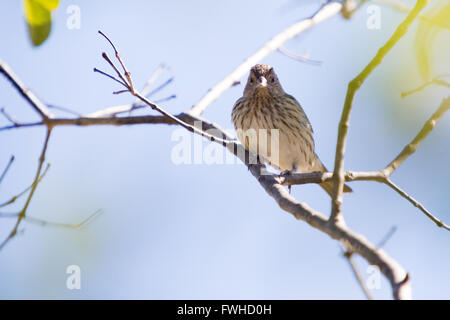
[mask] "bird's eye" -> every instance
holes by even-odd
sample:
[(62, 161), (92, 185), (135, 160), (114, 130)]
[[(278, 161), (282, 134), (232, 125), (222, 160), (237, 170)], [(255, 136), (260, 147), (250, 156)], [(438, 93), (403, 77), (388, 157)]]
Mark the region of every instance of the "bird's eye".
[(275, 82), (275, 78), (271, 78), (271, 82), (274, 83)]
[(250, 83), (253, 83), (254, 82), (252, 78), (250, 79)]

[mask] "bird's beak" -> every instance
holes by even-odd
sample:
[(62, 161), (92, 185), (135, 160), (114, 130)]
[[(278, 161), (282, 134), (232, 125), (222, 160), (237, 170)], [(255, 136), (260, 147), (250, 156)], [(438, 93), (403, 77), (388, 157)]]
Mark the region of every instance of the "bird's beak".
[(265, 77), (261, 76), (258, 79), (259, 86), (262, 87), (266, 87), (267, 85), (267, 81)]

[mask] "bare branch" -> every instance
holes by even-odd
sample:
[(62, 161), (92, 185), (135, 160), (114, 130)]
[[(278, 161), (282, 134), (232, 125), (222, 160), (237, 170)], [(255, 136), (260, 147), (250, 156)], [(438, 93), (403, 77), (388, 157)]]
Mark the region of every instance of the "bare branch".
[(54, 109), (62, 111), (66, 113), (68, 113), (77, 116), (81, 116), (81, 114), (80, 113), (75, 111), (68, 108), (63, 107), (49, 104), (47, 104), (47, 107), (51, 109)]
[(353, 252), (349, 251), (345, 251), (345, 248), (343, 248), (343, 256), (345, 257), (349, 264), (354, 275), (364, 294), (367, 298), (368, 300), (372, 300), (374, 299), (366, 285), (364, 279), (360, 273), (353, 259)]
[(8, 113), (4, 107), (3, 106), (0, 110), (0, 111), (4, 116), (7, 120), (15, 126), (19, 125), (19, 123)]
[(310, 59), (308, 54), (302, 55), (297, 54), (287, 49), (283, 46), (282, 45), (279, 49), (278, 47), (278, 51), (288, 57), (294, 60), (313, 65), (320, 66), (322, 63), (322, 61), (321, 61)]
[(7, 206), (13, 203), (36, 185), (40, 183), (46, 174), (49, 168), (50, 168), (50, 164), (47, 164), (47, 166), (41, 176), (36, 180), (28, 187), (24, 190), (18, 194), (14, 196), (9, 200), (3, 203), (0, 203), (0, 208)]
[[(388, 186), (398, 193), (404, 198), (418, 208), (438, 226), (446, 230), (450, 231), (450, 227), (441, 220), (437, 218), (419, 202), (402, 190), (391, 181), (387, 172), (383, 168), (383, 170), (368, 172), (352, 172), (350, 171), (344, 172), (344, 178), (346, 182), (359, 181), (374, 181), (382, 183)], [(299, 173), (283, 174), (279, 176), (274, 175), (280, 184), (289, 186), (313, 183), (319, 184), (324, 182), (333, 180), (333, 173), (329, 172), (313, 172), (311, 173)]]
[[(146, 107), (137, 97), (134, 103), (125, 105), (110, 107), (85, 115), (85, 117), (98, 117), (115, 116), (119, 114), (129, 112)], [(174, 78), (172, 77), (167, 80), (162, 84), (151, 91), (151, 87), (165, 67), (161, 65), (152, 75), (149, 79), (144, 87), (141, 92), (142, 95), (147, 97), (151, 96), (165, 87), (172, 82)], [(176, 97), (176, 95), (169, 95), (171, 96), (154, 101), (158, 103), (172, 99)]]
[(103, 32), (99, 30), (98, 32), (109, 42), (113, 49), (114, 49), (116, 58), (119, 62), (123, 70), (125, 76), (127, 80), (125, 80), (121, 74), (115, 66), (111, 62), (109, 58), (106, 53), (103, 53), (103, 58), (108, 61), (113, 68), (122, 80), (123, 82), (128, 84), (129, 86), (130, 91), (134, 93), (134, 89), (130, 74), (126, 68), (123, 61), (122, 60), (118, 51), (112, 42)]
[(380, 241), (377, 246), (378, 248), (382, 248), (391, 238), (397, 230), (397, 228), (396, 226), (392, 226), (385, 236)]
[(446, 225), (443, 221), (439, 219), (432, 214), (420, 203), (396, 185), (389, 179), (387, 179), (386, 184), (411, 203), (416, 207), (419, 209), (429, 218), (439, 227), (446, 229), (448, 231), (450, 231), (450, 226)]
[[(81, 228), (81, 227), (86, 225), (101, 214), (101, 210), (98, 210), (80, 222), (76, 223), (64, 223), (54, 222), (42, 219), (29, 216), (25, 216), (22, 221), (24, 221), (42, 226), (48, 226), (65, 228), (76, 229)], [(21, 213), (0, 213), (0, 217), (9, 218), (14, 218), (18, 217)]]
[(384, 170), (386, 176), (390, 176), (407, 158), (415, 152), (421, 142), (427, 137), (429, 133), (433, 130), (437, 123), (442, 117), (450, 108), (450, 96), (449, 96), (443, 100), (440, 106), (425, 123), (421, 130), (411, 142), (406, 146), (404, 148), (390, 164), (388, 164)]
[[(107, 73), (96, 68), (94, 68), (93, 71), (96, 72), (97, 72), (115, 81), (123, 86), (127, 88), (127, 85), (125, 83), (111, 75)], [(104, 59), (110, 62), (109, 58), (106, 58)]]
[[(211, 141), (219, 142), (225, 146), (234, 144), (235, 141), (225, 140), (220, 137), (215, 136), (210, 134), (206, 132), (194, 125), (189, 124), (185, 122), (179, 118), (169, 113), (159, 106), (152, 102), (148, 99), (133, 89), (132, 85), (131, 78), (126, 81), (121, 77), (124, 82), (124, 84), (131, 94), (149, 106), (154, 110), (166, 117), (166, 118), (175, 122), (179, 125), (191, 132), (197, 133)], [(112, 43), (112, 41), (108, 38), (100, 31), (99, 31), (112, 45), (116, 53), (117, 58), (121, 64), (125, 74), (129, 77), (130, 73), (125, 67), (119, 54)], [(104, 59), (108, 61), (112, 68), (121, 76), (117, 68), (107, 56), (104, 52), (102, 55)], [(113, 77), (103, 72), (101, 73), (117, 81), (119, 81)]]
[(347, 249), (360, 255), (373, 265), (377, 265), (390, 282), (393, 290), (393, 294), (396, 299), (407, 299), (411, 298), (411, 290), (407, 275), (403, 268), (394, 260), (387, 255), (382, 249), (378, 249), (369, 242), (362, 236), (350, 230), (343, 224), (338, 224), (330, 223), (328, 219), (322, 214), (310, 208), (307, 204), (299, 202), (290, 195), (285, 188), (284, 189), (275, 176), (261, 176), (259, 172), (261, 169), (254, 165), (249, 166), (251, 172), (260, 183), (269, 195), (273, 197), (280, 207), (285, 211), (292, 214), (295, 218), (305, 221), (313, 227), (327, 234), (332, 238), (343, 244)]
[(1, 184), (3, 180), (10, 168), (15, 159), (15, 158), (13, 154), (8, 162), (8, 163), (0, 176), (0, 184)]
[(47, 126), (47, 131), (41, 154), (39, 158), (39, 162), (36, 174), (31, 189), (30, 194), (29, 194), (24, 206), (18, 215), (16, 223), (13, 229), (4, 241), (0, 245), (0, 250), (4, 248), (4, 247), (17, 233), (19, 225), (26, 216), (26, 212), (28, 208), (32, 198), (38, 185), (37, 181), (38, 181), (41, 176), (41, 172), (45, 159), (45, 155), (47, 150), (48, 144), (52, 130), (52, 126)]
[(333, 185), (332, 200), (332, 209), (330, 217), (330, 222), (338, 222), (341, 214), (341, 207), (343, 199), (344, 173), (344, 156), (346, 145), (346, 141), (349, 129), (350, 115), (352, 109), (354, 97), (357, 91), (362, 85), (365, 80), (371, 73), (382, 61), (382, 60), (393, 47), (403, 36), (407, 31), (412, 23), (420, 12), (428, 2), (428, 0), (418, 0), (415, 6), (402, 23), (397, 28), (386, 44), (381, 47), (375, 56), (367, 66), (363, 70), (360, 74), (349, 83), (341, 118), (339, 123), (338, 136), (336, 147)]
[(52, 114), (42, 102), (29, 90), (24, 86), (18, 78), (9, 67), (9, 66), (0, 60), (0, 73), (3, 73), (10, 82), (19, 92), (30, 104), (37, 113), (44, 119), (52, 118)]
[[(358, 269), (353, 259), (354, 253), (354, 252), (347, 250), (344, 246), (340, 245), (343, 251), (343, 255), (347, 260), (355, 277), (363, 292), (369, 301), (374, 299), (370, 292), (370, 291), (367, 287), (363, 277), (358, 270)], [(383, 247), (396, 231), (396, 227), (394, 225), (388, 232), (379, 243), (377, 247), (379, 248)]]
[(145, 96), (147, 96), (149, 93), (152, 86), (162, 72), (163, 71), (166, 69), (166, 66), (162, 64), (154, 71), (154, 72), (149, 78), (143, 88), (142, 87), (141, 93)]
[[(283, 174), (279, 176), (279, 182), (283, 185), (299, 185), (304, 184), (315, 183), (319, 184), (333, 179), (333, 172), (311, 172), (309, 173), (297, 173)], [(358, 172), (348, 171), (344, 173), (344, 177), (345, 181), (349, 182), (356, 181), (372, 181), (385, 182), (386, 177), (382, 171)]]
[(150, 91), (147, 93), (140, 93), (144, 96), (149, 97), (153, 95), (157, 92), (161, 90), (167, 86), (171, 83), (173, 82), (174, 78), (172, 77), (168, 79), (160, 85), (151, 91)]

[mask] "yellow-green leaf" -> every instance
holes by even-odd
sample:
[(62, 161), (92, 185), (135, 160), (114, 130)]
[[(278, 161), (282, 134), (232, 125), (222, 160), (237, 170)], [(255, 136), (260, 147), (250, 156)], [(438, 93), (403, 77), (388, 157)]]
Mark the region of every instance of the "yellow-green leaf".
[(42, 25), (46, 24), (51, 21), (51, 11), (44, 6), (37, 0), (25, 0), (24, 5), (25, 17), (29, 25), (34, 26)]
[(33, 0), (40, 4), (48, 10), (53, 10), (57, 8), (59, 3), (59, 0)]
[(38, 46), (44, 42), (48, 37), (50, 33), (51, 29), (51, 11), (57, 8), (59, 0), (24, 0), (23, 3), (25, 17), (27, 22), (30, 36), (33, 45)]
[(28, 24), (29, 35), (32, 43), (34, 46), (38, 46), (42, 44), (48, 37), (50, 33), (51, 29), (51, 20), (47, 23), (42, 25), (32, 25)]

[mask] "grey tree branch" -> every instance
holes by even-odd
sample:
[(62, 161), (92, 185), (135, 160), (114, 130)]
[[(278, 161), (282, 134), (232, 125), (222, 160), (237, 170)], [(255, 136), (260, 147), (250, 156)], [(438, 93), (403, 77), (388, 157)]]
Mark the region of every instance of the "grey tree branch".
[(48, 109), (31, 91), (24, 86), (18, 78), (8, 66), (4, 62), (0, 60), (0, 71), (20, 93), (29, 103), (32, 107), (44, 120), (48, 119), (52, 117), (52, 113)]

